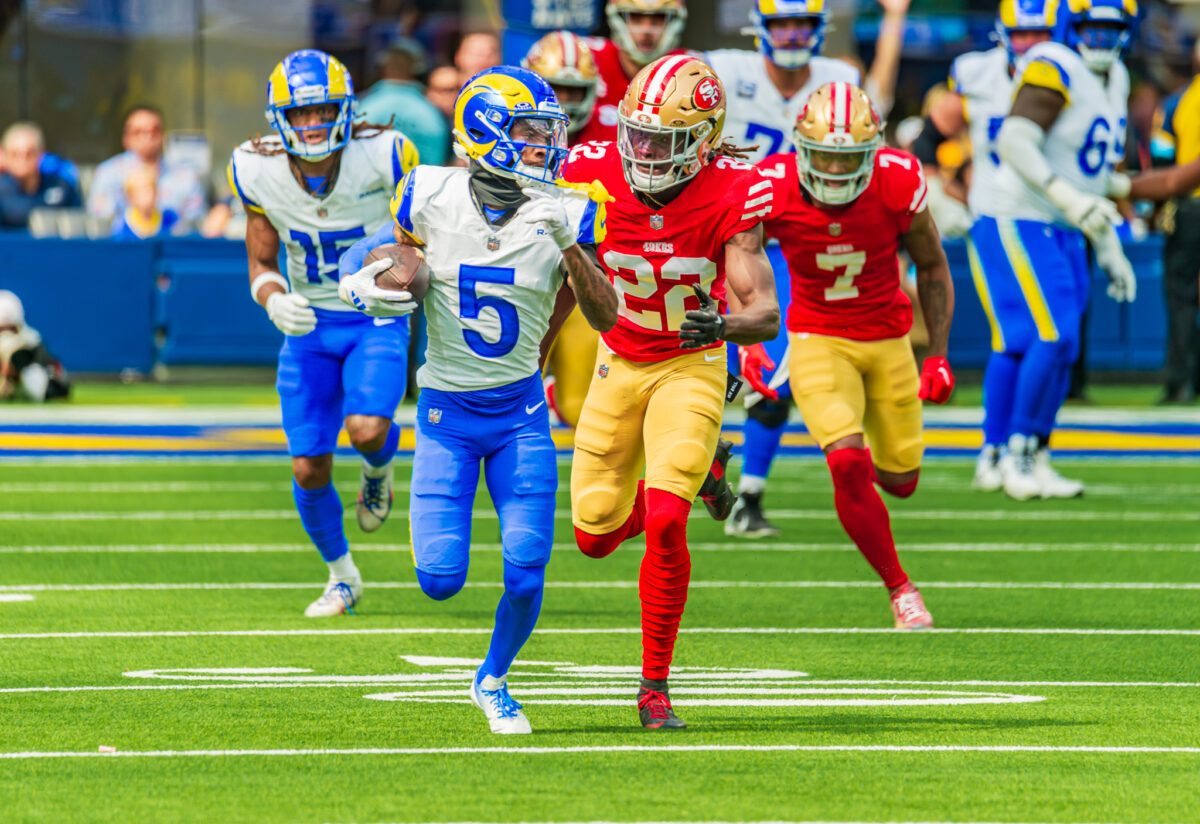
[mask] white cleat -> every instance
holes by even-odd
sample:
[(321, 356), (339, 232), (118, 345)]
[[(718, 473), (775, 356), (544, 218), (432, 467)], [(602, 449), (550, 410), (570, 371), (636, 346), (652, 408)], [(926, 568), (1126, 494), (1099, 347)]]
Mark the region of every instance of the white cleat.
[(1064, 478), (1050, 465), (1048, 448), (1041, 448), (1035, 453), (1033, 465), (1033, 475), (1041, 486), (1041, 498), (1073, 498), (1082, 496), (1084, 492), (1084, 485), (1081, 481)]
[(486, 676), (480, 680), (473, 680), (470, 690), (471, 701), (488, 717), (491, 731), (496, 734), (532, 734), (531, 725), (522, 711), (522, 706), (511, 697), (507, 689), (506, 676), (499, 677)]
[(307, 607), (304, 613), (306, 617), (328, 617), (346, 613), (354, 614), (353, 609), (362, 597), (363, 587), (361, 576), (343, 581), (330, 579), (322, 595), (315, 601)]
[(362, 482), (356, 505), (357, 523), (363, 532), (373, 532), (380, 528), (389, 515), (393, 499), (393, 466), (390, 461), (385, 467), (375, 467), (363, 461)]
[(1001, 466), (1002, 458), (1000, 448), (986, 444), (978, 457), (972, 485), (974, 489), (986, 492), (992, 492), (1000, 490), (1004, 483), (1004, 476)]
[(1023, 501), (1042, 497), (1042, 487), (1034, 473), (1034, 456), (1026, 447), (1027, 439), (1021, 435), (1014, 435), (1010, 438), (1009, 447), (1010, 461), (1003, 466), (1003, 487), (1006, 495), (1014, 500)]

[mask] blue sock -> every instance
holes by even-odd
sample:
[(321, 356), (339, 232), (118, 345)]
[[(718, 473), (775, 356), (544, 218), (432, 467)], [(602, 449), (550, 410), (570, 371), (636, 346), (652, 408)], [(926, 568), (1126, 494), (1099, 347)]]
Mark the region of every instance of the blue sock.
[(1048, 446), (1050, 436), (1056, 424), (1057, 413), (1065, 401), (1070, 389), (1072, 365), (1068, 363), (1061, 365), (1057, 385), (1045, 392), (1037, 412), (1035, 426), (1032, 431), (1039, 438), (1039, 446), (1043, 447)]
[(766, 478), (774, 458), (779, 448), (785, 424), (775, 427), (769, 427), (754, 418), (748, 417), (744, 425), (743, 459), (741, 474)]
[(545, 567), (518, 567), (505, 560), (504, 565), (504, 579), (505, 589), (496, 612), (495, 624), (487, 656), (477, 675), (477, 679), (488, 675), (499, 677), (506, 675), (517, 654), (529, 637), (539, 617), (543, 594)]
[(397, 450), (400, 431), (398, 426), (392, 421), (384, 445), (379, 449), (374, 451), (361, 453), (365, 461), (373, 467), (382, 467), (387, 465), (393, 458)]
[(1047, 409), (1053, 407), (1052, 419), (1065, 396), (1061, 391), (1064, 346), (1059, 342), (1034, 341), (1021, 360), (1014, 399), (1012, 420), (1010, 429), (1013, 434), (1031, 435), (1040, 430), (1047, 417)]
[(332, 562), (346, 555), (349, 550), (343, 527), (343, 505), (334, 488), (332, 483), (315, 490), (306, 490), (293, 480), (293, 490), (295, 502), (304, 528), (326, 562)]
[(1013, 405), (1019, 368), (1021, 360), (1020, 356), (1004, 352), (994, 352), (990, 355), (985, 371), (983, 383), (984, 421), (983, 425), (984, 443), (989, 446), (999, 446), (1007, 443), (1013, 412)]

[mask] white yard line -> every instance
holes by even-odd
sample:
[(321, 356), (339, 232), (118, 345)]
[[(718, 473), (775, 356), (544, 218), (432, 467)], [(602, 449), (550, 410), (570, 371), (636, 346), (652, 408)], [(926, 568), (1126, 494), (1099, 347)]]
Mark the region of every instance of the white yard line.
[[(268, 543), (204, 544), (72, 544), (0, 546), (0, 554), (123, 553), (310, 553), (316, 549), (308, 543)], [(1070, 543), (951, 543), (903, 543), (900, 548), (905, 553), (921, 552), (934, 553), (970, 553), (985, 552), (998, 553), (1109, 552), (1200, 552), (1200, 544), (1080, 542)], [(848, 542), (801, 543), (745, 540), (732, 540), (727, 543), (689, 543), (689, 551), (696, 552), (859, 552)], [(355, 544), (353, 552), (411, 552), (412, 546), (407, 543)], [(493, 543), (472, 544), (471, 552), (500, 552), (503, 546)], [(562, 552), (577, 552), (575, 543), (554, 543), (554, 550)], [(622, 548), (619, 552), (643, 552), (636, 542)]]
[[(594, 821), (586, 822), (547, 822), (533, 823), (528, 822), (524, 824), (998, 824), (994, 822), (878, 822), (848, 821), (829, 822), (811, 821), (747, 821), (737, 822), (702, 821), (680, 822), (653, 822), (641, 821), (619, 822)], [(430, 822), (429, 824), (489, 824), (486, 822)], [(387, 824), (406, 824), (403, 822), (390, 822)], [(1007, 824), (1017, 824), (1015, 821)]]
[[(320, 588), (323, 584), (308, 582), (168, 582), (69, 584), (14, 584), (0, 585), (0, 592), (175, 591), (180, 590), (283, 590)], [(1094, 590), (1173, 591), (1200, 591), (1200, 582), (1016, 582), (1012, 581), (952, 582), (920, 581), (921, 589)], [(742, 581), (692, 580), (688, 586), (693, 589), (878, 589), (878, 580), (846, 581)], [(590, 581), (546, 581), (546, 588), (581, 589), (636, 589), (640, 584), (635, 580), (594, 580)], [(419, 589), (416, 581), (369, 581), (367, 587), (373, 589)], [(502, 581), (467, 582), (464, 588), (498, 589), (504, 586)]]
[(1001, 745), (801, 745), (787, 744), (765, 745), (714, 745), (661, 745), (569, 746), (551, 747), (545, 746), (307, 749), (155, 750), (104, 752), (78, 751), (34, 751), (0, 752), (0, 759), (120, 758), (125, 757), (180, 758), (335, 756), (392, 755), (401, 756), (454, 755), (547, 755), (601, 753), (643, 754), (648, 753), (733, 753), (756, 752), (801, 753), (916, 753), (928, 754), (949, 753), (1114, 754), (1165, 754), (1200, 755), (1200, 747)]
[[(378, 628), (251, 630), (187, 630), (99, 631), (0, 633), (0, 640), (83, 639), (100, 638), (269, 637), (380, 635), (491, 635), (492, 627), (437, 628)], [(922, 630), (920, 636), (949, 635), (1054, 635), (1077, 636), (1170, 636), (1191, 637), (1200, 636), (1200, 629), (1142, 628), (1027, 628), (1017, 627), (977, 628), (961, 627)], [(784, 628), (774, 627), (741, 627), (737, 628), (680, 628), (679, 634), (756, 635), (842, 635), (899, 634), (891, 627), (837, 627), (829, 628), (807, 627)], [(635, 627), (610, 627), (606, 628), (537, 628), (532, 631), (538, 635), (638, 635), (642, 629)]]
[(2, 592), (0, 595), (0, 603), (29, 602), (35, 599), (34, 595), (24, 592)]
[[(1094, 510), (1048, 510), (1035, 507), (1018, 510), (893, 510), (890, 514), (892, 520), (987, 521), (1125, 521), (1148, 522), (1200, 522), (1200, 511)], [(269, 510), (189, 510), (36, 512), (22, 511), (0, 511), (0, 521), (44, 522), (87, 521), (162, 521), (293, 520), (298, 519), (295, 509)], [(768, 514), (775, 520), (808, 520), (829, 521), (837, 519), (835, 510), (831, 507), (826, 509), (770, 510)], [(479, 520), (497, 520), (498, 516), (494, 509), (473, 509), (472, 518)], [(569, 519), (572, 513), (566, 509), (555, 509), (555, 519)], [(392, 518), (408, 518), (409, 513), (404, 510), (392, 510)], [(347, 509), (343, 517), (348, 520), (356, 517), (353, 510)]]

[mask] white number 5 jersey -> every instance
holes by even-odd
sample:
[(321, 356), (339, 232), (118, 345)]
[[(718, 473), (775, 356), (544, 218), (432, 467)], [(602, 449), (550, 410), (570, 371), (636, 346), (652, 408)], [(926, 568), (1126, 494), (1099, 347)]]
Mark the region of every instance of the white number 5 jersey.
[[(503, 226), (494, 227), (485, 221), (470, 193), (468, 169), (419, 166), (407, 174), (397, 189), (395, 217), (401, 228), (422, 245), (432, 279), (423, 303), (428, 329), (426, 361), (416, 376), (420, 387), (448, 391), (467, 391), (494, 388), (528, 378), (538, 370), (539, 346), (546, 332), (563, 276), (559, 273), (563, 253), (540, 225), (527, 223), (519, 209)], [(568, 217), (579, 243), (594, 244), (603, 224), (603, 213), (586, 194), (557, 188), (554, 192), (564, 198)]]
[(247, 210), (264, 214), (276, 230), (287, 254), (287, 274), (292, 290), (308, 298), (312, 306), (327, 310), (355, 311), (338, 300), (338, 260), (341, 254), (358, 240), (371, 235), (389, 219), (389, 200), (396, 184), (419, 160), (412, 142), (397, 131), (386, 130), (377, 135), (351, 140), (343, 150), (338, 175), (331, 192), (322, 198), (307, 193), (293, 175), (291, 164), (277, 136), (264, 139), (260, 145), (276, 154), (259, 154), (249, 140), (234, 150), (228, 169), (229, 185)]
[[(1024, 84), (1057, 90), (1067, 101), (1046, 136), (1043, 151), (1054, 173), (1077, 189), (1091, 194), (1104, 195), (1115, 166), (1123, 159), (1129, 85), (1128, 73), (1122, 63), (1115, 62), (1105, 79), (1092, 72), (1075, 51), (1057, 42), (1038, 43), (1029, 50), (1014, 82), (1017, 93)], [(997, 175), (994, 195), (983, 213), (993, 216), (1066, 224), (1065, 216), (1040, 192), (1027, 185), (1010, 166), (1003, 164)]]

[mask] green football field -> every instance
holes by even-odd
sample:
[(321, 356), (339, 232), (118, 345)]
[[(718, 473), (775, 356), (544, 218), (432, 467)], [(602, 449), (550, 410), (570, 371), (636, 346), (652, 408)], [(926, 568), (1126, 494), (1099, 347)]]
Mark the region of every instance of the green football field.
[(344, 459), (336, 473), (356, 559), (368, 585), (357, 615), (311, 621), (301, 611), (318, 594), (326, 572), (294, 515), (287, 460), (0, 462), (0, 821), (629, 822), (1200, 822), (1200, 463), (1061, 461), (1061, 469), (1090, 483), (1084, 500), (1016, 504), (969, 490), (970, 464), (960, 460), (929, 461), (914, 499), (888, 502), (903, 561), (925, 596), (939, 629), (906, 635), (892, 631), (886, 594), (834, 518), (825, 465), (793, 458), (778, 464), (768, 500), (785, 536), (774, 542), (735, 543), (698, 508), (692, 522), (693, 586), (676, 654), (671, 690), (686, 732), (647, 732), (636, 723), (639, 549), (631, 543), (604, 561), (587, 560), (571, 544), (564, 465), (556, 546), (540, 625), (510, 676), (536, 734), (515, 739), (493, 736), (465, 694), (470, 675), (485, 652), (500, 581), (499, 529), (481, 489), (469, 586), (448, 603), (432, 602), (415, 587), (405, 518), (408, 463), (399, 464), (396, 511), (382, 531), (364, 537), (353, 523), (356, 466)]

